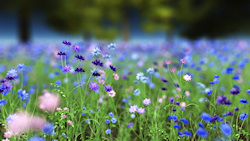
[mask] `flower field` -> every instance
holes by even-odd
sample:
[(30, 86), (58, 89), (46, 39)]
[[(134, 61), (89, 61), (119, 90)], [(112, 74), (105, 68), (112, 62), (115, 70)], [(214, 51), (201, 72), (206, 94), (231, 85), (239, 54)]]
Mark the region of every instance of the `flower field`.
[(49, 44), (41, 43), (0, 45), (0, 140), (5, 141), (62, 141), (70, 140), (74, 141), (84, 140), (135, 141), (140, 140), (165, 141), (189, 140), (196, 141), (230, 141), (246, 141), (250, 140), (250, 126), (248, 116), (249, 112), (250, 82), (249, 65), (250, 47), (250, 41), (244, 40), (200, 40), (193, 42), (181, 41), (170, 43), (134, 43), (124, 42), (110, 43), (104, 42), (76, 43), (65, 40), (60, 43)]

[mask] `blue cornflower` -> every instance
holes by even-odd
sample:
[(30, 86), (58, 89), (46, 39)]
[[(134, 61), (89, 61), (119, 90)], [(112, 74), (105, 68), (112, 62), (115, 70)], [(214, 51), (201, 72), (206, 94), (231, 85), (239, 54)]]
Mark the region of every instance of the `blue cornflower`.
[(250, 90), (249, 88), (246, 92), (250, 95)]
[(17, 70), (13, 68), (14, 69), (12, 69), (7, 72), (7, 76), (13, 76), (13, 77), (17, 76)]
[(147, 83), (149, 80), (149, 78), (144, 76), (142, 77), (141, 78), (141, 82), (143, 83)]
[(47, 141), (42, 137), (34, 136), (30, 138), (29, 137), (28, 141)]
[(85, 120), (86, 123), (89, 124), (90, 124), (90, 119)]
[(137, 96), (140, 95), (140, 89), (136, 89), (135, 91), (134, 89), (133, 95)]
[(106, 135), (107, 133), (107, 135), (111, 133), (111, 129), (107, 129), (105, 132)]
[(107, 119), (104, 121), (109, 124), (111, 122), (109, 121), (111, 120)]
[(192, 136), (192, 132), (190, 131), (186, 131), (188, 130), (184, 131), (183, 130), (183, 134), (186, 136)]
[(82, 111), (82, 116), (85, 116), (87, 114), (83, 112)]
[(228, 67), (226, 70), (227, 75), (228, 74), (232, 74), (234, 70), (234, 68), (232, 67)]
[(247, 104), (248, 104), (248, 100), (244, 99), (240, 99), (240, 102), (244, 104), (244, 105)]
[(125, 98), (123, 98), (122, 101), (124, 103), (128, 103), (128, 100)]
[(198, 124), (200, 128), (206, 128), (204, 126), (200, 121)]
[(216, 79), (213, 79), (213, 83), (216, 84), (218, 84), (220, 82), (218, 78), (214, 78)]
[(26, 67), (24, 64), (18, 64), (17, 67), (17, 69), (24, 71)]
[(178, 119), (178, 116), (174, 115), (170, 116), (168, 116), (168, 119), (173, 120), (171, 119), (175, 120)]
[(110, 43), (108, 46), (109, 49), (111, 50), (115, 50), (116, 48), (116, 44), (114, 43)]
[(107, 54), (105, 55), (103, 55), (103, 59), (105, 59), (106, 60), (111, 58), (111, 56)]
[(115, 116), (114, 115), (114, 113), (110, 112), (108, 115), (111, 117)]
[(114, 123), (118, 122), (117, 121), (117, 119), (113, 117), (112, 119), (111, 117), (111, 122)]
[(207, 95), (211, 95), (212, 94), (212, 90), (211, 90), (207, 92)]
[(100, 50), (97, 46), (94, 50), (93, 48), (92, 54), (95, 56), (99, 55), (100, 54)]
[(22, 90), (20, 89), (16, 92), (18, 93), (18, 97), (22, 98), (20, 99), (22, 100), (26, 100), (28, 97), (29, 96), (27, 92), (26, 94), (26, 90)]
[(201, 117), (204, 121), (209, 122), (211, 121), (212, 117), (208, 114), (204, 112), (201, 114)]
[(177, 133), (181, 136), (183, 135), (182, 132), (178, 131)]
[(5, 99), (0, 99), (0, 108), (4, 106), (7, 102)]
[(244, 113), (243, 113), (239, 115), (239, 117), (241, 120), (245, 120), (248, 119), (248, 114)]
[(154, 73), (154, 68), (148, 68), (147, 70), (147, 74), (148, 73), (151, 75), (155, 74)]
[(185, 124), (189, 124), (189, 121), (187, 119), (183, 118), (184, 119), (179, 120)]
[(198, 128), (196, 132), (197, 135), (202, 137), (203, 138), (207, 137), (208, 136), (208, 132), (203, 128)]
[(177, 124), (173, 126), (173, 128), (180, 129), (182, 127), (178, 124)]
[(220, 128), (222, 132), (225, 136), (230, 136), (232, 133), (232, 129), (229, 124), (225, 123), (222, 123), (220, 126)]
[(218, 75), (213, 75), (215, 76), (213, 77), (218, 79), (220, 76)]
[(47, 134), (51, 134), (54, 128), (54, 124), (50, 123), (48, 123), (44, 125), (42, 131)]

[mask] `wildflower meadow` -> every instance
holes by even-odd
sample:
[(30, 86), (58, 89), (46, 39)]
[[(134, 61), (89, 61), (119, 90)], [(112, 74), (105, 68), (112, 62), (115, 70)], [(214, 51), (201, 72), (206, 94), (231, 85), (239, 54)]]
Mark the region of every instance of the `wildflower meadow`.
[(0, 46), (0, 140), (5, 141), (73, 141), (90, 140), (99, 141), (103, 140), (108, 141), (202, 141), (250, 141), (249, 111), (250, 85), (249, 63), (250, 47), (250, 41), (235, 39), (225, 40), (199, 40), (192, 42), (181, 40), (177, 42), (149, 43), (118, 42), (114, 43), (104, 42), (73, 42), (66, 40), (60, 42), (50, 43), (6, 44)]

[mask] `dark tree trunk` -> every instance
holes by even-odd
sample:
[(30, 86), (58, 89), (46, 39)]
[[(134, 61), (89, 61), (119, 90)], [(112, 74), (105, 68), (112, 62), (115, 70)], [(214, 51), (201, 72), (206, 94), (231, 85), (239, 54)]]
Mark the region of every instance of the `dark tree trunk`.
[(29, 21), (30, 17), (29, 13), (30, 14), (28, 10), (25, 8), (21, 8), (19, 11), (18, 15), (19, 29), (18, 28), (19, 32), (19, 39), (20, 41), (25, 43), (29, 41), (30, 37), (30, 28)]
[(122, 26), (122, 33), (123, 31), (122, 36), (122, 37), (124, 41), (128, 41), (130, 37), (130, 21), (129, 8), (125, 8), (124, 13), (123, 21)]

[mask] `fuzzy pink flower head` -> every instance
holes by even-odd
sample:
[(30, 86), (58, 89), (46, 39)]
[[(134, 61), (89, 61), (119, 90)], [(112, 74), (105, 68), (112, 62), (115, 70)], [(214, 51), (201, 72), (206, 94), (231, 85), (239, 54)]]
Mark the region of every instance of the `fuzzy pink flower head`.
[(180, 95), (176, 94), (175, 96), (178, 98), (180, 98)]
[(168, 71), (172, 72), (175, 72), (176, 70), (176, 68), (173, 68)]
[(65, 111), (69, 111), (69, 110), (66, 106), (64, 109)]
[(99, 70), (99, 73), (104, 74), (105, 74), (105, 71), (103, 70)]
[(140, 107), (137, 111), (137, 112), (141, 114), (145, 113), (145, 108)]
[(4, 137), (7, 138), (11, 137), (13, 134), (13, 132), (12, 131), (8, 131), (4, 133)]
[(186, 60), (182, 59), (180, 59), (181, 63), (186, 64), (187, 63)]
[(69, 125), (73, 125), (73, 122), (70, 120), (67, 121)]
[(164, 94), (162, 98), (165, 99), (168, 97), (165, 95)]
[(103, 80), (99, 80), (98, 83), (103, 84), (105, 84), (105, 81)]
[(190, 92), (189, 91), (185, 91), (185, 95), (189, 97), (190, 96)]
[(135, 113), (136, 112), (138, 107), (136, 106), (138, 105), (132, 105), (134, 106), (130, 106), (129, 112), (131, 113)]
[(63, 110), (59, 107), (55, 109), (58, 111), (62, 111)]
[(8, 131), (10, 131), (14, 134), (12, 135), (19, 135), (23, 133), (28, 132), (30, 130), (41, 130), (46, 122), (44, 118), (36, 116), (32, 116), (25, 112), (18, 112), (20, 113), (16, 113), (14, 117), (13, 115), (10, 120), (10, 122), (8, 122)]
[(163, 99), (161, 98), (159, 98), (158, 101), (159, 103), (163, 103)]
[(109, 93), (108, 91), (108, 96), (110, 97), (114, 97), (116, 94), (117, 93), (113, 90), (112, 89)]
[(166, 60), (165, 63), (165, 64), (169, 64), (168, 65), (172, 63), (170, 60)]
[(187, 74), (183, 76), (183, 79), (187, 81), (191, 81), (191, 79), (192, 79), (190, 75)]
[(68, 116), (66, 115), (61, 115), (61, 118), (66, 118)]
[(151, 101), (150, 99), (146, 98), (143, 100), (143, 104), (146, 105), (150, 105)]
[(186, 103), (185, 102), (181, 102), (180, 105), (180, 106), (185, 108), (186, 107)]
[(177, 92), (181, 92), (181, 89), (180, 88), (176, 88), (176, 89)]
[(115, 80), (119, 80), (119, 78), (118, 74), (113, 73), (115, 74), (113, 74)]
[(1, 140), (3, 141), (10, 141), (10, 140), (6, 138), (6, 139)]
[(55, 94), (45, 93), (45, 94), (39, 97), (39, 108), (45, 111), (50, 111), (50, 112), (54, 111), (59, 104), (59, 96), (58, 96)]

